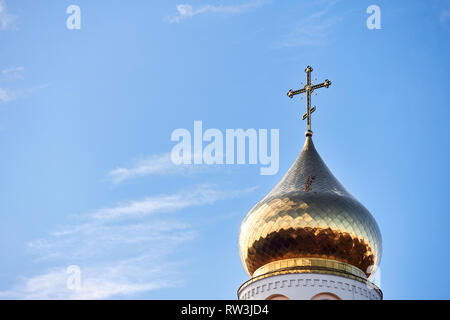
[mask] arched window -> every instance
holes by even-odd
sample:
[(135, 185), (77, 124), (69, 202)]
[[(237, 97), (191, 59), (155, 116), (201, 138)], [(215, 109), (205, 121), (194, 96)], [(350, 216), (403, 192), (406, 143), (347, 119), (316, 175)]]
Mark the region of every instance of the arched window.
[(279, 294), (276, 294), (272, 295), (266, 298), (265, 300), (289, 300), (289, 298), (283, 295)]
[(324, 293), (320, 293), (312, 297), (311, 300), (342, 300), (336, 295), (331, 293), (325, 292)]

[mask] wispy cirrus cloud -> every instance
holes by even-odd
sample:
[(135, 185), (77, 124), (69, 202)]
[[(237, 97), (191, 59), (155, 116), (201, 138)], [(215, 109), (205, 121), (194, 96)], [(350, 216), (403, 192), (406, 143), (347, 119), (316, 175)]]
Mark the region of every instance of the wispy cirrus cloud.
[[(0, 87), (0, 103), (6, 104), (19, 99), (25, 98), (34, 93), (40, 90), (49, 86), (47, 83), (42, 85), (37, 85), (29, 87), (23, 88), (11, 88), (11, 84), (6, 87)], [(12, 82), (24, 79), (24, 74), (25, 68), (22, 66), (14, 66), (1, 70), (0, 75), (0, 81), (5, 82)]]
[(15, 98), (15, 94), (8, 89), (2, 88), (0, 88), (0, 102), (5, 103), (7, 103), (14, 100)]
[[(187, 175), (208, 170), (206, 166), (196, 165), (176, 165), (171, 161), (170, 153), (164, 153), (162, 154), (152, 155), (137, 161), (131, 167), (118, 167), (112, 170), (108, 174), (109, 176), (116, 185), (130, 179), (142, 176), (153, 175), (174, 175), (172, 174)], [(213, 166), (208, 166), (209, 168)]]
[[(27, 244), (28, 249), (33, 253), (38, 255), (40, 259), (58, 258), (85, 259), (95, 256), (104, 255), (107, 251), (104, 247), (115, 248), (122, 246), (140, 244), (148, 251), (152, 242), (159, 242), (158, 248), (162, 248), (167, 252), (171, 250), (164, 248), (164, 244), (178, 244), (193, 238), (193, 231), (188, 223), (183, 222), (183, 218), (169, 219), (162, 215), (170, 212), (179, 211), (187, 208), (213, 204), (221, 200), (236, 198), (254, 191), (255, 187), (238, 190), (221, 190), (213, 185), (206, 184), (193, 187), (189, 189), (169, 194), (163, 194), (136, 200), (119, 203), (114, 206), (101, 208), (94, 211), (76, 216), (76, 223), (64, 226), (44, 238), (31, 241)], [(134, 247), (129, 253), (138, 247)]]
[[(0, 80), (5, 81), (14, 81), (20, 79), (24, 78), (23, 77), (24, 68), (22, 67), (10, 67), (5, 69), (1, 70), (0, 75)], [(0, 87), (0, 103), (7, 103), (16, 100), (20, 95), (21, 97), (21, 92), (16, 91), (9, 88), (4, 88)], [(1, 9), (1, 1), (0, 3), (0, 11)]]
[(187, 207), (198, 206), (208, 204), (212, 204), (219, 200), (223, 200), (235, 197), (254, 191), (254, 187), (246, 189), (231, 191), (221, 191), (209, 185), (202, 185), (192, 190), (169, 195), (163, 195), (155, 197), (151, 197), (138, 201), (133, 201), (113, 207), (100, 209), (92, 214), (93, 217), (97, 219), (107, 219), (124, 217), (129, 216), (139, 216), (150, 215), (159, 212), (164, 212), (182, 209)]
[[(180, 271), (185, 262), (171, 259), (171, 255), (195, 238), (197, 231), (181, 217), (167, 217), (166, 213), (193, 207), (212, 204), (218, 201), (238, 197), (255, 189), (253, 188), (243, 190), (223, 191), (212, 185), (200, 185), (189, 190), (170, 194), (153, 196), (145, 199), (132, 201), (92, 211), (75, 217), (75, 223), (64, 226), (42, 238), (27, 243), (28, 250), (36, 257), (36, 261), (54, 262), (57, 266), (46, 270), (40, 274), (25, 278), (8, 290), (0, 291), (0, 298), (17, 299), (102, 299), (129, 296), (137, 293), (183, 285), (183, 275)], [(65, 269), (70, 265), (78, 265), (81, 270), (81, 287), (77, 290), (68, 289), (66, 283), (69, 276)]]
[(0, 30), (4, 30), (13, 29), (11, 30), (17, 29), (16, 20), (17, 20), (17, 16), (13, 15), (8, 12), (6, 3), (4, 0), (0, 0)]
[(95, 266), (81, 267), (81, 287), (71, 290), (67, 288), (67, 280), (69, 275), (66, 268), (54, 268), (49, 270), (45, 273), (23, 280), (12, 288), (6, 291), (0, 291), (0, 298), (13, 299), (58, 299), (67, 300), (90, 299), (104, 299), (112, 297), (127, 296), (143, 292), (178, 286), (182, 284), (182, 280), (172, 280), (175, 272), (171, 266), (163, 265), (157, 266), (158, 261), (156, 256), (143, 256), (117, 261), (114, 263)]
[[(328, 44), (331, 33), (334, 27), (343, 19), (342, 16), (334, 14), (330, 14), (335, 5), (341, 1), (339, 0), (335, 0), (327, 2), (326, 6), (319, 9), (315, 12), (311, 14), (297, 24), (293, 31), (283, 36), (280, 45), (284, 47), (313, 46)], [(319, 5), (323, 4), (321, 1)]]
[(2, 103), (6, 104), (19, 99), (25, 98), (34, 93), (40, 90), (49, 86), (50, 85), (46, 84), (44, 85), (39, 85), (27, 88), (20, 89), (2, 88), (0, 86), (0, 103)]
[(213, 14), (218, 14), (233, 15), (240, 14), (263, 5), (265, 1), (261, 0), (256, 0), (258, 1), (254, 1), (241, 4), (231, 5), (226, 6), (220, 5), (219, 6), (207, 4), (200, 7), (196, 8), (189, 4), (180, 4), (176, 6), (177, 13), (166, 17), (166, 21), (173, 23), (178, 23), (182, 20), (187, 18), (191, 18), (198, 15), (210, 13)]
[(23, 78), (24, 68), (23, 66), (13, 66), (15, 67), (10, 67), (2, 70), (0, 74), (1, 74), (0, 80), (13, 81), (18, 80)]

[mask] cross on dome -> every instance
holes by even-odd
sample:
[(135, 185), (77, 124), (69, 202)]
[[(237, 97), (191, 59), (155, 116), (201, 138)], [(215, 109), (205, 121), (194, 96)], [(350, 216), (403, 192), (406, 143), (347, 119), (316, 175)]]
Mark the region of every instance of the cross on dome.
[(311, 125), (311, 114), (316, 110), (315, 106), (311, 107), (311, 94), (317, 89), (324, 87), (328, 88), (332, 82), (327, 79), (322, 83), (315, 85), (311, 84), (311, 73), (313, 70), (311, 66), (307, 66), (305, 70), (307, 77), (307, 82), (304, 87), (304, 88), (294, 91), (290, 89), (287, 94), (289, 98), (293, 98), (295, 95), (299, 94), (306, 93), (307, 99), (307, 111), (302, 118), (303, 120), (307, 119), (307, 130), (305, 134), (307, 136), (312, 136)]

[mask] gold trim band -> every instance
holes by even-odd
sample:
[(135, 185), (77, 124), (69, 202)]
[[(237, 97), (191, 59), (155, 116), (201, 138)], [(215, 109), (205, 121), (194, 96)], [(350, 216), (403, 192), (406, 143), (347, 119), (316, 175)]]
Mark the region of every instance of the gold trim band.
[(285, 259), (276, 261), (266, 264), (259, 268), (254, 272), (252, 277), (256, 277), (260, 276), (264, 274), (274, 272), (283, 269), (292, 268), (309, 270), (312, 269), (319, 269), (334, 270), (338, 272), (353, 275), (360, 278), (367, 279), (365, 273), (356, 267), (352, 265), (339, 261), (321, 258), (293, 258), (289, 259)]

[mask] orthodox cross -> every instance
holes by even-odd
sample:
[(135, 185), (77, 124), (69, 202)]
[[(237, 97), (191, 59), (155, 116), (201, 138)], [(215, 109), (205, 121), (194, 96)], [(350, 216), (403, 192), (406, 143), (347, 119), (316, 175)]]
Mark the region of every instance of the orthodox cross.
[(312, 67), (308, 66), (305, 70), (307, 77), (307, 82), (303, 88), (298, 90), (293, 91), (292, 89), (288, 91), (287, 95), (291, 98), (298, 94), (306, 93), (307, 99), (307, 112), (303, 115), (302, 120), (307, 119), (307, 127), (306, 136), (312, 136), (311, 125), (311, 114), (317, 109), (314, 105), (311, 109), (311, 94), (317, 89), (324, 87), (328, 88), (332, 83), (327, 79), (322, 83), (315, 85), (311, 84), (311, 72), (313, 71)]

